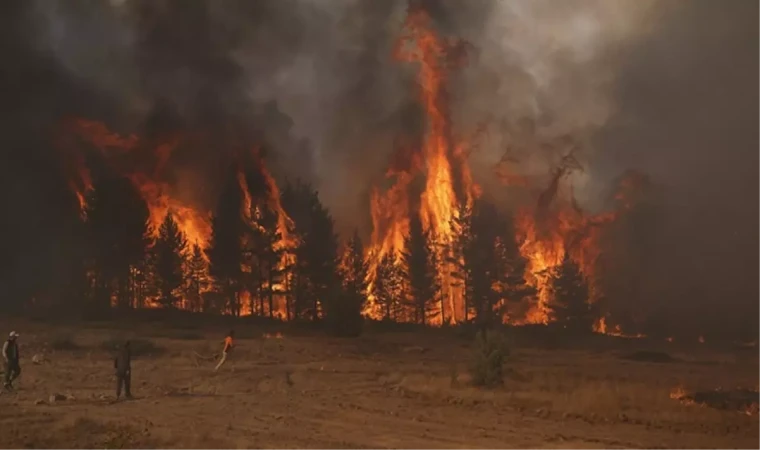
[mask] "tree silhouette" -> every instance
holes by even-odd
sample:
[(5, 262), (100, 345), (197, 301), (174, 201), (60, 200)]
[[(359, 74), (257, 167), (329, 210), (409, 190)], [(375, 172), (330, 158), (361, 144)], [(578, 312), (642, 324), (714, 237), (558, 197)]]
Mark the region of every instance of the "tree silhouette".
[(274, 295), (278, 292), (277, 288), (283, 280), (286, 271), (280, 266), (285, 249), (281, 247), (282, 235), (278, 229), (279, 217), (277, 212), (266, 203), (259, 206), (253, 207), (251, 212), (252, 222), (249, 232), (250, 252), (249, 259), (252, 270), (256, 270), (257, 293), (262, 303), (260, 307), (260, 313), (264, 314), (263, 300), (267, 299), (268, 315), (273, 318), (275, 310)]
[(455, 289), (461, 288), (463, 293), (464, 313), (464, 321), (468, 322), (473, 311), (472, 272), (474, 268), (472, 263), (474, 246), (473, 243), (472, 218), (473, 211), (471, 207), (463, 202), (458, 209), (458, 214), (452, 218), (451, 223), (454, 234), (454, 238), (449, 246), (448, 251), (447, 260), (451, 267), (451, 287)]
[(384, 320), (396, 320), (402, 306), (400, 299), (403, 292), (404, 273), (401, 267), (396, 261), (395, 255), (391, 253), (387, 253), (381, 259), (376, 270), (376, 274), (371, 293), (374, 297), (376, 303), (382, 306)]
[(179, 295), (185, 279), (183, 270), (184, 256), (187, 246), (186, 239), (173, 217), (172, 211), (169, 210), (159, 229), (159, 234), (154, 246), (156, 284), (159, 295), (159, 302), (165, 307), (176, 307), (180, 299)]
[(551, 318), (558, 324), (573, 332), (587, 332), (591, 330), (594, 319), (593, 311), (588, 302), (589, 298), (589, 290), (588, 285), (582, 274), (578, 265), (571, 258), (568, 252), (566, 252), (562, 263), (552, 270), (550, 281), (553, 299), (549, 306)]
[(131, 268), (137, 266), (144, 260), (148, 238), (148, 227), (149, 209), (131, 181), (127, 178), (105, 173), (94, 184), (94, 188), (88, 199), (86, 213), (92, 252), (91, 265), (94, 277), (95, 303), (101, 307), (109, 306), (112, 295), (116, 300), (116, 304), (122, 307), (134, 306), (134, 298), (130, 289), (133, 272)]
[(185, 296), (188, 303), (189, 308), (194, 311), (205, 311), (202, 294), (208, 287), (208, 266), (203, 254), (203, 250), (197, 242), (192, 247), (186, 262), (186, 271), (187, 283)]
[(331, 330), (338, 335), (353, 336), (360, 334), (363, 319), (362, 314), (367, 296), (367, 283), (368, 265), (365, 260), (363, 245), (356, 230), (347, 243), (341, 259), (340, 274), (343, 281), (342, 291), (327, 300), (325, 315)]
[(317, 192), (308, 184), (299, 182), (286, 185), (282, 196), (283, 206), (295, 224), (293, 232), (298, 243), (293, 250), (296, 262), (292, 268), (292, 278), (289, 289), (295, 317), (301, 316), (310, 308), (312, 321), (319, 318), (320, 304), (340, 290), (340, 282), (338, 274), (338, 243), (334, 228), (334, 222), (329, 212), (320, 201)]
[(414, 321), (423, 325), (427, 323), (428, 314), (433, 308), (439, 288), (439, 283), (437, 275), (436, 259), (430, 234), (423, 230), (421, 222), (417, 215), (412, 215), (410, 222), (410, 230), (408, 235), (405, 239), (405, 252), (401, 254), (405, 264), (407, 281), (410, 288), (411, 300)]
[(498, 312), (501, 317), (507, 315), (509, 304), (516, 304), (536, 294), (536, 289), (525, 282), (525, 273), (528, 261), (521, 253), (515, 237), (514, 221), (511, 215), (500, 221), (498, 227), (501, 231), (496, 238), (494, 246), (496, 254), (496, 271), (500, 275), (497, 284), (500, 295), (500, 307)]
[(498, 256), (496, 252), (496, 243), (498, 234), (499, 220), (497, 212), (491, 203), (479, 199), (472, 215), (472, 237), (466, 253), (466, 260), (471, 276), (471, 288), (472, 304), (476, 312), (476, 321), (481, 328), (486, 328), (495, 322), (494, 309), (500, 298), (495, 286), (502, 275), (499, 271)]
[(209, 261), (209, 272), (214, 278), (219, 292), (226, 302), (226, 307), (233, 315), (240, 316), (240, 306), (239, 296), (242, 285), (242, 272), (241, 267), (243, 260), (242, 240), (245, 229), (245, 224), (242, 217), (243, 195), (237, 176), (237, 171), (233, 169), (229, 172), (223, 189), (212, 217), (212, 231), (209, 246), (206, 251)]

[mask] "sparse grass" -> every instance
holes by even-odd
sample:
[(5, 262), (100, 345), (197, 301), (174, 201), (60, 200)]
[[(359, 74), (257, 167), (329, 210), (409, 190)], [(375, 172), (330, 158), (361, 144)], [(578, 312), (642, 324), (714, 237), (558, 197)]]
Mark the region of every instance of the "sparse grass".
[(153, 341), (146, 339), (130, 339), (119, 337), (111, 337), (101, 343), (100, 349), (110, 352), (114, 351), (121, 347), (129, 339), (131, 350), (131, 354), (136, 357), (143, 356), (157, 356), (166, 352), (165, 348), (158, 345)]
[(668, 363), (676, 361), (672, 356), (667, 353), (660, 351), (651, 351), (641, 350), (622, 355), (621, 358), (633, 361), (643, 362), (662, 363)]
[(171, 330), (169, 331), (159, 332), (150, 334), (154, 337), (159, 338), (163, 338), (181, 340), (201, 340), (206, 338), (202, 333), (198, 332), (183, 330), (179, 330), (175, 331)]
[[(261, 339), (262, 332), (274, 333), (273, 327), (213, 325), (187, 331), (152, 323), (109, 331), (88, 327), (76, 328), (76, 343), (87, 349), (111, 349), (133, 336), (134, 353), (161, 356), (135, 360), (133, 386), (136, 402), (111, 405), (110, 366), (98, 352), (61, 353), (51, 358), (56, 370), (30, 367), (22, 377), (23, 388), (14, 399), (26, 412), (21, 416), (8, 409), (0, 418), (15, 424), (0, 435), (1, 448), (72, 446), (76, 448), (133, 448), (161, 444), (184, 448), (256, 447), (335, 447), (345, 440), (354, 448), (373, 446), (411, 448), (467, 446), (493, 448), (508, 442), (525, 447), (629, 447), (751, 448), (757, 437), (757, 415), (749, 417), (737, 410), (685, 404), (668, 396), (674, 387), (682, 385), (691, 396), (717, 387), (756, 386), (757, 357), (740, 359), (733, 353), (701, 347), (679, 349), (679, 364), (649, 364), (620, 358), (638, 349), (643, 343), (615, 340), (548, 351), (510, 329), (508, 343), (519, 342), (502, 354), (503, 388), (485, 389), (475, 385), (469, 365), (475, 355), (488, 355), (478, 342), (464, 342), (452, 332), (375, 333), (353, 340), (327, 338), (320, 330), (299, 334), (283, 325), (284, 339)], [(212, 373), (215, 362), (189, 357), (196, 351), (203, 355), (218, 352), (223, 335), (230, 328), (251, 338), (238, 337), (239, 346), (219, 373)], [(67, 336), (72, 328), (21, 327), (36, 340), (28, 348)], [(55, 406), (35, 403), (53, 393), (70, 393), (74, 398)], [(315, 435), (308, 425), (319, 419), (321, 433)], [(200, 342), (185, 340), (197, 332), (208, 339)], [(652, 344), (647, 350), (675, 351), (664, 343), (661, 349)], [(702, 364), (720, 359), (721, 364)], [(495, 344), (486, 334), (485, 343)], [(187, 420), (204, 416), (204, 421)]]
[(58, 335), (51, 338), (50, 345), (51, 349), (58, 351), (73, 351), (81, 349), (81, 347), (74, 339), (71, 335)]
[(487, 330), (478, 333), (476, 337), (476, 346), (474, 350), (474, 359), (471, 368), (472, 385), (484, 387), (495, 387), (503, 384), (503, 366), (509, 355), (509, 348), (503, 335), (495, 331)]

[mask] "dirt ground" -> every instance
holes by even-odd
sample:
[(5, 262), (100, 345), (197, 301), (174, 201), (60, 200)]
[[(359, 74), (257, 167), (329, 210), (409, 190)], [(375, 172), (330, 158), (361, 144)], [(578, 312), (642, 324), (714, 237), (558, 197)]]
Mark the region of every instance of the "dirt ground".
[[(669, 398), (673, 388), (708, 389), (758, 386), (758, 350), (722, 349), (696, 344), (687, 349), (660, 344), (676, 361), (662, 363), (629, 361), (619, 355), (656, 344), (609, 338), (584, 350), (514, 343), (504, 387), (493, 390), (476, 389), (467, 383), (472, 342), (452, 334), (428, 332), (371, 332), (358, 339), (334, 339), (317, 334), (277, 333), (252, 326), (237, 326), (237, 346), (227, 365), (218, 373), (213, 373), (214, 362), (200, 358), (220, 349), (224, 329), (187, 330), (153, 325), (145, 329), (109, 324), (67, 327), (15, 322), (13, 328), (21, 332), (22, 374), (13, 393), (0, 394), (0, 447), (115, 448), (155, 447), (194, 448), (540, 448), (758, 448), (758, 416), (683, 403)], [(112, 362), (103, 342), (137, 337), (150, 341), (157, 348), (133, 358), (133, 400), (115, 402)]]

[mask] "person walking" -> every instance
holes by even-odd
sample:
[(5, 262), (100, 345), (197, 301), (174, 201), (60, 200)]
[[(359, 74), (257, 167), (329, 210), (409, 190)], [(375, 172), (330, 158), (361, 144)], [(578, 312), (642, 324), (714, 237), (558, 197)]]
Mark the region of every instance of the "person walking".
[(20, 358), (17, 340), (19, 335), (16, 331), (11, 331), (8, 338), (4, 344), (2, 350), (5, 366), (4, 388), (7, 390), (13, 389), (12, 383), (21, 374), (20, 362), (19, 364)]
[(116, 389), (116, 400), (120, 398), (123, 386), (126, 399), (131, 399), (131, 353), (130, 342), (126, 341), (123, 346), (119, 349), (114, 361), (114, 367), (116, 374), (116, 380), (117, 384)]
[(227, 335), (224, 340), (224, 345), (222, 355), (220, 360), (214, 370), (215, 372), (218, 371), (221, 366), (226, 362), (227, 356), (234, 346), (233, 343), (234, 334), (234, 330), (230, 330), (230, 331)]

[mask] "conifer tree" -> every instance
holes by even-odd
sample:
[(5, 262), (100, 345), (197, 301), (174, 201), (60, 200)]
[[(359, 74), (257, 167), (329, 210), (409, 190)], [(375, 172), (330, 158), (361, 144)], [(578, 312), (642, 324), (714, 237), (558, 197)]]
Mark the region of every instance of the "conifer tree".
[(223, 297), (226, 309), (234, 315), (238, 316), (240, 312), (239, 294), (242, 287), (242, 270), (243, 254), (242, 241), (245, 230), (245, 225), (242, 214), (243, 200), (243, 194), (237, 176), (237, 171), (233, 169), (228, 174), (225, 185), (213, 214), (211, 224), (212, 231), (208, 249), (206, 251), (209, 261), (209, 271), (216, 283), (219, 295), (213, 297)]
[(285, 249), (281, 247), (282, 235), (278, 229), (279, 219), (278, 213), (272, 208), (266, 204), (256, 207), (252, 213), (253, 223), (251, 229), (251, 244), (255, 261), (251, 263), (257, 269), (258, 293), (262, 303), (259, 311), (264, 314), (263, 301), (267, 301), (268, 316), (273, 317), (275, 312), (274, 297), (277, 292), (277, 287), (283, 282), (285, 271), (281, 264)]
[(172, 211), (170, 209), (159, 229), (159, 234), (154, 246), (156, 284), (159, 295), (159, 302), (165, 307), (176, 307), (180, 299), (181, 288), (185, 279), (183, 270), (184, 256), (187, 246), (186, 239), (173, 217)]
[(568, 252), (566, 252), (562, 263), (551, 272), (551, 287), (553, 298), (550, 304), (550, 315), (556, 323), (565, 327), (568, 331), (577, 332), (587, 332), (591, 330), (594, 320), (593, 311), (589, 304), (589, 290), (588, 285), (582, 274), (578, 265), (573, 261)]
[(472, 273), (471, 263), (473, 246), (472, 221), (472, 208), (464, 202), (460, 207), (456, 216), (452, 218), (452, 228), (454, 231), (454, 237), (448, 249), (448, 255), (447, 259), (451, 268), (451, 287), (455, 289), (461, 288), (463, 294), (464, 312), (464, 321), (468, 322), (473, 312)]
[(402, 305), (400, 301), (403, 290), (403, 270), (397, 262), (394, 254), (388, 253), (381, 258), (376, 270), (376, 276), (372, 288), (372, 294), (376, 302), (383, 307), (383, 320), (397, 320)]
[(94, 277), (95, 301), (101, 307), (108, 307), (113, 296), (118, 306), (125, 307), (134, 306), (130, 287), (132, 276), (132, 269), (144, 260), (148, 241), (148, 227), (149, 211), (139, 192), (128, 178), (116, 176), (104, 170), (96, 180), (93, 190), (88, 198), (86, 211), (88, 235), (92, 243), (89, 261)]
[(414, 322), (426, 325), (429, 312), (433, 309), (439, 287), (436, 264), (436, 260), (431, 238), (428, 232), (424, 231), (420, 219), (416, 214), (410, 220), (410, 231), (405, 240), (405, 251), (402, 255), (405, 265), (407, 282), (410, 289), (410, 304), (412, 308)]
[(186, 263), (187, 286), (186, 293), (186, 299), (191, 310), (199, 312), (204, 310), (202, 294), (208, 287), (208, 266), (203, 254), (203, 251), (198, 243), (194, 243), (189, 254)]
[(284, 188), (282, 198), (283, 206), (296, 225), (292, 231), (298, 245), (292, 250), (295, 256), (295, 264), (292, 268), (289, 290), (293, 313), (297, 317), (303, 317), (306, 311), (310, 310), (311, 319), (316, 321), (319, 317), (319, 312), (323, 303), (341, 289), (338, 271), (338, 245), (333, 219), (319, 199), (318, 193), (308, 184), (298, 182), (294, 184), (289, 184)]
[(368, 265), (364, 257), (363, 245), (356, 230), (347, 243), (343, 253), (340, 271), (342, 279), (342, 291), (338, 296), (327, 301), (326, 318), (331, 329), (336, 334), (348, 336), (356, 336), (361, 332), (362, 315), (367, 295), (367, 283)]

